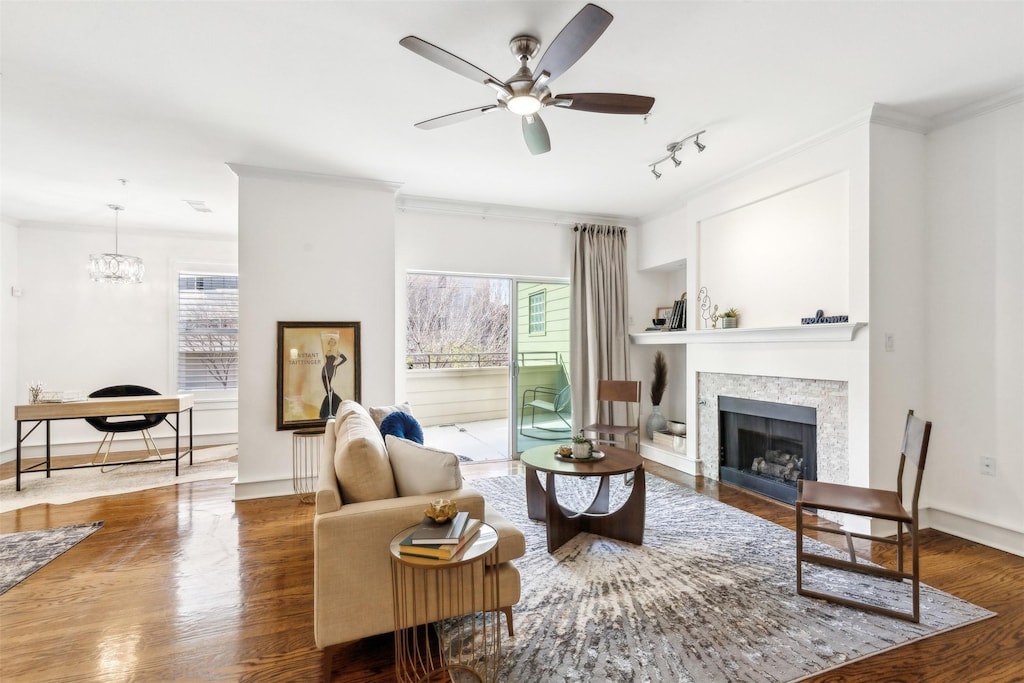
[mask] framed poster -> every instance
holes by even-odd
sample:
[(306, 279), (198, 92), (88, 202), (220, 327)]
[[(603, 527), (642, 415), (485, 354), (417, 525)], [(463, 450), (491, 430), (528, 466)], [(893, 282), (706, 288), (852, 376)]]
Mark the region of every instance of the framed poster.
[(277, 322), (277, 397), (276, 430), (323, 427), (328, 418), (335, 415), (343, 399), (361, 401), (360, 354), (360, 322)]

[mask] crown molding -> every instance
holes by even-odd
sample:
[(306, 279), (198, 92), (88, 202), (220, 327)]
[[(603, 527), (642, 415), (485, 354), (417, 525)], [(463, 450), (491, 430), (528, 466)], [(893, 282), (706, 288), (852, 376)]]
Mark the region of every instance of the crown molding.
[(869, 119), (870, 123), (913, 132), (924, 135), (933, 128), (932, 118), (915, 115), (887, 105), (876, 103), (870, 109)]
[(485, 219), (491, 217), (511, 220), (547, 223), (570, 226), (579, 223), (611, 224), (626, 227), (635, 227), (638, 221), (636, 217), (590, 214), (570, 212), (562, 212), (526, 207), (455, 200), (415, 195), (399, 195), (396, 200), (396, 208), (401, 211), (410, 211), (426, 213), (442, 213), (456, 215), (467, 215)]
[(394, 194), (402, 187), (401, 183), (312, 172), (256, 166), (232, 162), (226, 162), (227, 167), (239, 178), (254, 178), (297, 181), (338, 186), (352, 187), (387, 192)]
[(979, 101), (968, 104), (936, 116), (932, 120), (932, 130), (936, 130), (1002, 109), (1019, 103), (1024, 102), (1024, 86), (1018, 86), (1002, 93)]
[[(237, 242), (238, 236), (234, 233), (212, 233), (208, 231), (173, 230), (156, 228), (152, 229), (144, 228), (127, 228), (120, 226), (119, 233), (148, 238), (167, 238), (209, 241), (224, 241)], [(28, 220), (10, 223), (19, 229), (40, 230), (50, 230), (77, 233), (110, 233), (114, 232), (111, 226), (100, 226), (62, 223), (52, 223), (41, 221)]]

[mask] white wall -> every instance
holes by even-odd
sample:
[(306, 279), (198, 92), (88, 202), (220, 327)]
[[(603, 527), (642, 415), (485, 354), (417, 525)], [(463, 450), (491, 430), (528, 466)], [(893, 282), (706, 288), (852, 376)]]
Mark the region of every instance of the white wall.
[(13, 296), (12, 288), (19, 286), (18, 265), (18, 230), (13, 224), (3, 221), (0, 225), (0, 451), (5, 453), (14, 448), (16, 438), (12, 423), (14, 407), (18, 402), (27, 401), (27, 389), (19, 389), (17, 362), (18, 298)]
[[(91, 282), (87, 272), (88, 254), (111, 249), (111, 231), (34, 225), (18, 227), (15, 238), (4, 239), (4, 261), (9, 260), (8, 245), (13, 243), (16, 255), (17, 283), (24, 293), (9, 307), (10, 287), (5, 264), (4, 337), (5, 343), (13, 335), (14, 359), (4, 356), (4, 387), (13, 383), (15, 403), (28, 402), (27, 383), (40, 381), (46, 389), (90, 391), (113, 384), (140, 384), (164, 393), (177, 393), (176, 379), (173, 375), (172, 302), (177, 285), (173, 265), (180, 260), (235, 263), (237, 255), (234, 239), (195, 238), (182, 234), (150, 234), (121, 231), (120, 251), (142, 257), (147, 269), (141, 285), (111, 285)], [(199, 444), (234, 440), (238, 428), (236, 403), (199, 404), (194, 411), (194, 431)], [(97, 432), (80, 419), (53, 423), (52, 436), (56, 454), (89, 452), (97, 444)], [(7, 419), (2, 420), (4, 459), (14, 458), (13, 403), (2, 406)], [(46, 436), (41, 428), (26, 441), (30, 455), (40, 451)], [(169, 444), (173, 431), (165, 425), (153, 430), (159, 444)], [(129, 434), (117, 439), (123, 448), (139, 447)]]
[(383, 405), (392, 403), (396, 372), (395, 284), (396, 280), (394, 185), (327, 176), (231, 165), (239, 177), (240, 355), (239, 473), (234, 495), (240, 499), (292, 493), (292, 431), (276, 431), (276, 338), (278, 321), (358, 321), (361, 325), (361, 400), (368, 405)]
[[(924, 304), (927, 345), (927, 414), (934, 424), (925, 484), (933, 527), (1024, 555), (1024, 321), (1024, 171), (1024, 106), (1018, 97), (1014, 105), (929, 133), (927, 148), (927, 296)], [(980, 457), (995, 457), (996, 477), (984, 476), (980, 471)]]

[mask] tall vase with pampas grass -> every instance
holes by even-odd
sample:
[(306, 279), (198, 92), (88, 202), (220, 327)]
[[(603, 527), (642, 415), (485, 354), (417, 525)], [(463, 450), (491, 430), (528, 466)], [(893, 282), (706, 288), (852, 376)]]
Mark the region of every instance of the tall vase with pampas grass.
[(668, 370), (664, 355), (660, 350), (655, 355), (653, 366), (653, 380), (651, 385), (650, 394), (652, 405), (652, 412), (649, 416), (646, 423), (646, 430), (648, 439), (652, 439), (655, 431), (664, 430), (667, 425), (666, 419), (661, 413), (660, 406), (668, 381)]

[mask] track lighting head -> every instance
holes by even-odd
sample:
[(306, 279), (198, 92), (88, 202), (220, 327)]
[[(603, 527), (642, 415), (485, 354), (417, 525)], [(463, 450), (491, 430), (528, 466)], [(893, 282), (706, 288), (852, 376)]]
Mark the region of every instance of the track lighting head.
[(684, 137), (677, 141), (669, 143), (666, 147), (667, 155), (649, 164), (652, 173), (657, 180), (663, 175), (657, 171), (657, 165), (664, 162), (671, 160), (676, 168), (682, 165), (682, 161), (676, 156), (683, 151), (683, 147), (686, 142), (692, 140), (699, 153), (705, 150), (706, 146), (699, 141), (699, 135), (706, 133), (705, 129)]

